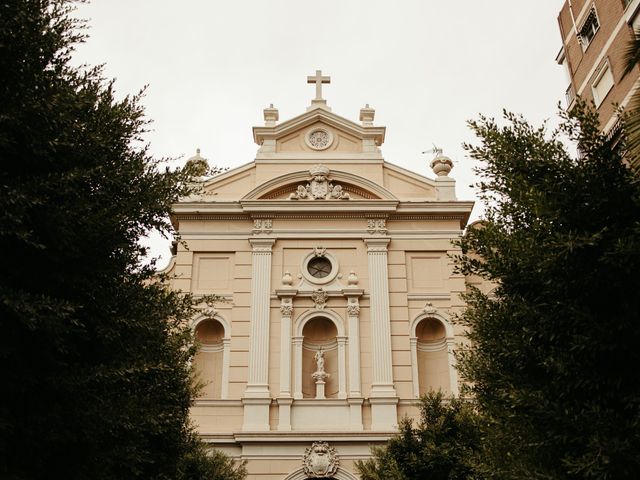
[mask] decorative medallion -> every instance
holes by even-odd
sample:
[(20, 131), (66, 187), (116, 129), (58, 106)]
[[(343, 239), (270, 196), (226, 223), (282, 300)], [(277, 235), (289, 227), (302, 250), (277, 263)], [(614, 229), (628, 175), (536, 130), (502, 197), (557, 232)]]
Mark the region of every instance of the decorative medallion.
[(335, 448), (329, 446), (327, 442), (314, 442), (311, 447), (306, 449), (303, 458), (303, 469), (308, 478), (325, 478), (334, 476), (337, 472), (339, 465), (339, 460), (336, 453)]
[(305, 141), (307, 145), (311, 148), (315, 150), (324, 150), (328, 148), (333, 142), (333, 134), (329, 130), (322, 128), (316, 128), (309, 131), (305, 137)]
[(298, 185), (295, 193), (291, 193), (289, 197), (290, 200), (310, 199), (315, 200), (333, 199), (350, 200), (350, 195), (343, 191), (343, 187), (338, 184), (329, 183), (328, 176), (331, 170), (323, 165), (316, 165), (309, 170), (311, 181), (305, 185)]

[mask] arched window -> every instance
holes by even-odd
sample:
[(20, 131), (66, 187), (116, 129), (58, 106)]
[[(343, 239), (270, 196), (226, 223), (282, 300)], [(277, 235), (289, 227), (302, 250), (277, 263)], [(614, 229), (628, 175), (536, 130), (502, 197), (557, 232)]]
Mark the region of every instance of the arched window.
[(410, 339), (411, 349), (414, 397), (417, 397), (432, 390), (442, 390), (444, 393), (458, 395), (457, 373), (455, 367), (455, 359), (453, 353), (453, 335), (451, 327), (440, 314), (423, 314), (412, 322)]
[(314, 398), (316, 395), (316, 386), (312, 376), (317, 367), (317, 363), (314, 357), (317, 352), (322, 349), (325, 361), (325, 370), (330, 376), (327, 378), (325, 388), (325, 396), (328, 398), (336, 398), (338, 395), (338, 379), (339, 375), (338, 362), (338, 354), (337, 331), (336, 327), (329, 319), (321, 317), (316, 317), (307, 322), (303, 328), (302, 361), (302, 388), (303, 398)]
[(226, 398), (227, 394), (228, 362), (229, 339), (224, 324), (216, 318), (203, 318), (195, 323), (195, 336), (198, 343), (198, 350), (194, 359), (194, 366), (196, 373), (196, 380), (203, 385), (198, 398), (205, 400)]

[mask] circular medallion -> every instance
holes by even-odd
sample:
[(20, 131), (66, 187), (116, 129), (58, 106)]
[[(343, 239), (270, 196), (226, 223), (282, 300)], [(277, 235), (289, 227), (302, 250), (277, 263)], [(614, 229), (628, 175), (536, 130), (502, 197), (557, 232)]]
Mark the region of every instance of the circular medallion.
[(328, 148), (332, 144), (333, 140), (333, 136), (331, 132), (323, 128), (315, 128), (310, 130), (305, 137), (305, 141), (307, 145), (311, 148), (315, 150), (323, 150)]

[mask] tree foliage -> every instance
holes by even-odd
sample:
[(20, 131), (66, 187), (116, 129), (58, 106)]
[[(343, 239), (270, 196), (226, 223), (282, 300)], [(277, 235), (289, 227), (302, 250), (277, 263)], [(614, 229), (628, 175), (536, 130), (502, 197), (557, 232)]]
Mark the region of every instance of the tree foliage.
[[(623, 479), (640, 477), (640, 391), (637, 369), (640, 362), (640, 227), (640, 190), (638, 180), (624, 163), (619, 153), (598, 130), (597, 115), (579, 101), (572, 113), (564, 116), (560, 129), (548, 136), (544, 127), (534, 128), (519, 116), (505, 113), (506, 126), (484, 117), (469, 123), (479, 139), (479, 144), (466, 146), (471, 157), (481, 162), (479, 190), (487, 205), (486, 220), (477, 228), (471, 228), (461, 242), (464, 254), (459, 260), (459, 271), (480, 276), (496, 285), (489, 295), (473, 288), (467, 295), (468, 308), (460, 320), (468, 327), (470, 340), (460, 356), (459, 366), (490, 426), (484, 445), (485, 475), (494, 478), (596, 478)], [(580, 155), (574, 159), (560, 139), (563, 133), (579, 145)]]
[(482, 435), (481, 420), (468, 401), (458, 398), (450, 398), (445, 401), (441, 392), (433, 392), (422, 397), (420, 405), (420, 419), (416, 427), (407, 416), (400, 422), (400, 434), (390, 439), (386, 446), (373, 448), (373, 458), (357, 462), (356, 466), (363, 480), (417, 480), (421, 479), (440, 480), (450, 480), (475, 478), (475, 467), (476, 457), (480, 447)]
[(0, 248), (4, 256), (0, 281), (0, 374), (5, 392), (0, 403), (0, 477), (12, 479), (64, 478), (119, 479), (242, 478), (243, 469), (217, 454), (210, 456), (187, 421), (194, 390), (189, 362), (194, 352), (187, 320), (194, 313), (192, 298), (171, 291), (161, 282), (153, 282), (154, 267), (140, 264), (145, 252), (138, 239), (153, 229), (167, 232), (169, 206), (185, 193), (189, 172), (162, 170), (140, 141), (146, 125), (138, 95), (116, 100), (113, 84), (104, 79), (99, 68), (74, 68), (69, 64), (74, 45), (83, 40), (82, 23), (70, 16), (74, 4), (64, 0), (8, 0), (0, 3)]

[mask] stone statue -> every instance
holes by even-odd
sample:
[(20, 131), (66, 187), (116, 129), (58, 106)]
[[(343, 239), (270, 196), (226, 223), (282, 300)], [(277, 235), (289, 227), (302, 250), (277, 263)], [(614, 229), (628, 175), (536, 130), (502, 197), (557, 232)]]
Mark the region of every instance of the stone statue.
[(317, 366), (317, 368), (316, 372), (324, 373), (325, 371), (325, 364), (324, 353), (322, 349), (322, 347), (320, 347), (320, 349), (315, 353), (314, 358), (316, 362)]

